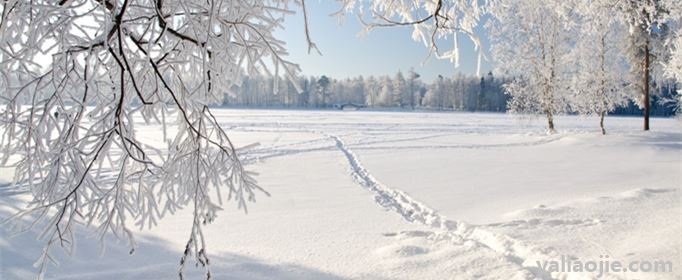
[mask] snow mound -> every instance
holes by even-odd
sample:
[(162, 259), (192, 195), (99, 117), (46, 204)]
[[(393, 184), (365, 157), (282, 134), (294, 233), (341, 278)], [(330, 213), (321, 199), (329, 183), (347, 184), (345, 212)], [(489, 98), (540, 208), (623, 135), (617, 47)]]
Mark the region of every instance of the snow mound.
[(382, 258), (403, 257), (408, 257), (425, 254), (429, 253), (429, 249), (422, 247), (418, 246), (404, 245), (390, 245), (378, 249), (374, 252)]
[[(673, 268), (680, 267), (679, 249), (682, 245), (679, 235), (682, 230), (682, 225), (679, 220), (682, 215), (682, 205), (680, 200), (681, 190), (668, 188), (639, 188), (613, 195), (580, 199), (560, 205), (539, 207), (509, 213), (504, 217), (512, 220), (483, 226), (486, 231), (512, 235), (518, 239), (531, 241), (531, 246), (545, 247), (572, 259), (589, 260), (600, 260), (600, 256), (609, 256), (608, 260), (626, 263), (633, 261), (671, 261)], [(679, 279), (682, 275), (679, 271), (650, 273), (637, 272), (618, 273), (612, 272), (599, 279)], [(534, 224), (528, 225), (531, 220)]]

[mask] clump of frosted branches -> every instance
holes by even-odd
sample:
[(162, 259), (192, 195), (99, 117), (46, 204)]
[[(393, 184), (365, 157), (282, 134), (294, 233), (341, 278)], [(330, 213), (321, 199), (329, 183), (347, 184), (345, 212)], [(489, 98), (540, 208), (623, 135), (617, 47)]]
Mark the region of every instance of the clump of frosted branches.
[(682, 116), (682, 42), (682, 7), (670, 5), (671, 9), (671, 14), (677, 15), (676, 25), (671, 23), (671, 30), (675, 30), (671, 36), (667, 46), (670, 50), (670, 56), (669, 60), (663, 63), (664, 65), (665, 76), (677, 81), (678, 85), (676, 100), (672, 100), (678, 116)]
[[(440, 59), (446, 59), (451, 61), (456, 68), (459, 64), (459, 51), (458, 34), (464, 35), (473, 41), (479, 52), (479, 66), (476, 73), (480, 73), (480, 62), (483, 55), (479, 39), (474, 33), (474, 29), (478, 24), (481, 17), (485, 10), (484, 1), (454, 0), (450, 1), (436, 0), (417, 1), (413, 0), (374, 0), (370, 1), (352, 0), (338, 0), (343, 2), (344, 7), (342, 11), (348, 13), (356, 11), (359, 19), (365, 26), (364, 32), (368, 32), (373, 29), (381, 27), (409, 26), (413, 28), (412, 39), (423, 43), (429, 49), (429, 57), (434, 56)], [(443, 49), (442, 44), (453, 44)]]
[[(673, 79), (677, 81), (679, 85), (682, 85), (682, 36), (682, 32), (678, 32), (675, 37), (670, 43), (672, 50), (670, 60), (666, 62), (665, 67), (665, 72), (666, 76)], [(678, 115), (679, 116), (682, 111), (682, 86), (677, 88), (677, 98), (673, 101), (675, 105), (675, 109)]]
[[(160, 218), (183, 207), (192, 207), (194, 215), (193, 224), (182, 264), (192, 255), (204, 266), (209, 264), (202, 227), (214, 219), (224, 200), (234, 199), (242, 209), (260, 190), (251, 174), (240, 163), (236, 149), (208, 106), (221, 100), (227, 90), (240, 84), (241, 75), (258, 72), (268, 74), (273, 67), (275, 76), (294, 77), (298, 67), (282, 58), (286, 53), (283, 42), (273, 37), (273, 32), (282, 25), (284, 15), (293, 13), (289, 4), (303, 4), (299, 1), (279, 0), (250, 1), (243, 0), (7, 0), (1, 2), (0, 37), (0, 158), (3, 165), (16, 168), (15, 182), (27, 185), (32, 197), (26, 210), (19, 213), (18, 218), (29, 218), (29, 223), (18, 228), (25, 231), (39, 224), (47, 247), (37, 263), (42, 273), (51, 257), (51, 248), (57, 245), (72, 253), (74, 248), (76, 224), (86, 224), (96, 228), (102, 240), (108, 232), (127, 240), (132, 252), (136, 244), (129, 227), (133, 223), (141, 227), (155, 225)], [(167, 148), (159, 149), (141, 140), (137, 133), (145, 124), (162, 123)], [(166, 131), (178, 131), (173, 135), (166, 135)]]

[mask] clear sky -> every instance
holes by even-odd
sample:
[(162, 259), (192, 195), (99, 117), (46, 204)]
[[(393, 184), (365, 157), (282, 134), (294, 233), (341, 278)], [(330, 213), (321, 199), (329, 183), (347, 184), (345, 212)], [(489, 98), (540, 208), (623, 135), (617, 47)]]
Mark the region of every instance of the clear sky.
[[(393, 75), (400, 70), (405, 74), (412, 66), (424, 81), (431, 81), (439, 75), (451, 76), (458, 72), (475, 75), (478, 54), (473, 45), (465, 36), (460, 36), (460, 65), (457, 69), (449, 61), (432, 58), (424, 64), (428, 51), (424, 44), (411, 39), (412, 27), (395, 27), (375, 29), (367, 35), (362, 37), (357, 34), (362, 30), (362, 25), (354, 15), (350, 15), (340, 24), (338, 18), (329, 15), (341, 8), (335, 1), (321, 0), (306, 1), (309, 17), (309, 27), (311, 36), (323, 55), (318, 55), (315, 51), (308, 55), (305, 37), (302, 12), (298, 10), (296, 15), (288, 17), (285, 23), (285, 30), (278, 31), (276, 36), (287, 42), (290, 60), (300, 64), (304, 75), (325, 75), (335, 78), (376, 75)], [(482, 61), (481, 73), (485, 73), (492, 68), (491, 62)], [(487, 54), (487, 43), (481, 27), (478, 31)], [(444, 46), (451, 46), (453, 43), (445, 43)]]

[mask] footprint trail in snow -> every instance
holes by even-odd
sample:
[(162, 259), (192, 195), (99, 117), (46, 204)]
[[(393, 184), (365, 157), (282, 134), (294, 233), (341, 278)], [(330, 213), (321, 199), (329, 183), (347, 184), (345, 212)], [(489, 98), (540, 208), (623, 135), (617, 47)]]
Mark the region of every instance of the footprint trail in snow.
[[(435, 210), (411, 197), (406, 193), (389, 187), (383, 184), (376, 178), (363, 166), (358, 157), (344, 142), (341, 138), (335, 135), (328, 135), (335, 143), (336, 147), (345, 157), (350, 167), (352, 175), (359, 184), (373, 193), (376, 203), (385, 209), (396, 213), (409, 222), (418, 223), (432, 228), (435, 232), (418, 234), (410, 233), (387, 233), (386, 236), (394, 236), (411, 237), (420, 236), (437, 241), (448, 240), (457, 244), (468, 244), (472, 250), (482, 250), (489, 254), (501, 255), (508, 261), (518, 266), (518, 273), (509, 279), (594, 279), (594, 275), (579, 273), (555, 273), (551, 274), (538, 267), (536, 261), (556, 259), (559, 252), (534, 247), (522, 241), (516, 240), (504, 235), (487, 231), (478, 226), (459, 221), (452, 221), (441, 215)], [(407, 246), (403, 248), (395, 248), (399, 254), (423, 254), (427, 253), (423, 248), (412, 246)], [(601, 279), (620, 279), (612, 275), (605, 275)]]

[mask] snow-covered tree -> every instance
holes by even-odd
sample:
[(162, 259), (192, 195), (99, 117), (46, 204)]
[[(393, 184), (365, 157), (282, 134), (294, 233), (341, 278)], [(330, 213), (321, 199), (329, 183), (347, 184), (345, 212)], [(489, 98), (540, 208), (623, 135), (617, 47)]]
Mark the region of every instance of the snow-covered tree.
[(665, 66), (665, 70), (666, 76), (676, 80), (679, 86), (677, 92), (676, 108), (678, 116), (680, 114), (682, 107), (682, 32), (678, 31), (677, 35), (671, 42), (671, 46), (672, 50), (671, 54), (670, 59)]
[(614, 12), (613, 8), (619, 0), (596, 0), (594, 1), (577, 1), (574, 6), (578, 13), (579, 35), (571, 58), (575, 66), (572, 72), (573, 86), (571, 105), (574, 110), (582, 114), (595, 115), (599, 116), (599, 122), (602, 133), (605, 134), (604, 119), (605, 115), (614, 110), (618, 106), (626, 105), (630, 97), (625, 87), (628, 66), (625, 55), (622, 42), (627, 36), (625, 24), (616, 17), (606, 15)]
[(392, 103), (401, 108), (405, 107), (410, 101), (406, 99), (407, 93), (409, 91), (407, 82), (404, 76), (401, 71), (398, 71), (392, 80), (393, 84), (392, 88), (393, 90), (391, 94), (391, 103)]
[(363, 76), (359, 76), (351, 80), (352, 86), (351, 99), (354, 104), (358, 104), (361, 105), (366, 103), (365, 99), (365, 95), (364, 91), (365, 87), (365, 81)]
[(675, 105), (675, 109), (678, 116), (682, 113), (682, 5), (674, 5), (675, 0), (669, 0), (667, 6), (671, 16), (669, 26), (670, 30), (675, 30), (670, 35), (666, 46), (669, 51), (669, 59), (663, 63), (664, 67), (665, 77), (673, 79), (678, 83), (676, 99), (673, 101)]
[(571, 41), (571, 31), (573, 27), (568, 22), (571, 3), (559, 0), (530, 0), (526, 1), (502, 0), (496, 2), (492, 10), (494, 18), (490, 26), (492, 42), (493, 55), (499, 72), (515, 78), (505, 85), (505, 89), (512, 99), (509, 104), (510, 112), (517, 113), (542, 114), (546, 116), (550, 133), (555, 132), (554, 116), (567, 110), (568, 81), (567, 74), (569, 70), (566, 66), (564, 56), (569, 53), (572, 46)]
[(385, 76), (381, 78), (380, 83), (380, 88), (376, 102), (378, 102), (374, 105), (377, 105), (381, 107), (389, 107), (393, 105), (392, 101), (393, 84), (389, 76)]
[(651, 102), (650, 97), (652, 91), (651, 86), (653, 73), (660, 70), (656, 61), (665, 56), (666, 49), (663, 45), (664, 39), (668, 32), (668, 28), (667, 24), (670, 18), (670, 8), (680, 4), (675, 1), (661, 0), (629, 0), (627, 1), (619, 1), (617, 6), (623, 14), (626, 22), (629, 26), (629, 44), (627, 49), (627, 53), (631, 67), (630, 84), (634, 91), (641, 93), (640, 98), (636, 98), (637, 103), (644, 110), (644, 130), (650, 130), (649, 119)]
[(407, 79), (408, 87), (408, 91), (404, 99), (408, 100), (408, 103), (411, 109), (415, 109), (415, 103), (417, 103), (417, 96), (419, 95), (418, 90), (420, 87), (420, 80), (419, 82), (420, 75), (419, 74), (415, 72), (414, 68), (410, 68)]
[(432, 100), (436, 102), (436, 106), (433, 106), (438, 108), (438, 110), (443, 110), (445, 106), (446, 100), (446, 95), (445, 86), (447, 82), (445, 78), (442, 75), (438, 75), (437, 79), (436, 79), (431, 88), (432, 93), (436, 96)]
[[(1, 2), (0, 37), (0, 162), (16, 168), (15, 182), (28, 185), (32, 196), (27, 208), (18, 217), (34, 217), (39, 221), (28, 225), (42, 225), (46, 248), (38, 263), (41, 273), (52, 258), (52, 246), (60, 246), (69, 251), (73, 250), (75, 225), (84, 224), (95, 226), (102, 241), (108, 232), (127, 240), (132, 252), (136, 246), (129, 225), (154, 226), (160, 218), (184, 207), (193, 207), (193, 224), (182, 260), (183, 266), (193, 256), (201, 265), (207, 265), (209, 260), (202, 228), (216, 218), (224, 200), (234, 199), (243, 209), (261, 189), (239, 160), (239, 153), (212, 113), (208, 105), (221, 103), (225, 92), (231, 87), (240, 85), (243, 74), (263, 73), (292, 78), (298, 70), (298, 66), (285, 60), (284, 43), (273, 36), (284, 16), (293, 12), (295, 1), (267, 0), (262, 1), (162, 0), (9, 0)], [(167, 143), (166, 150), (153, 147), (139, 140), (140, 121), (164, 124), (163, 142)]]
[(330, 79), (327, 76), (323, 75), (317, 81), (317, 92), (320, 97), (322, 106), (325, 107), (328, 105), (329, 100), (328, 96), (329, 91), (329, 87), (331, 83)]
[[(456, 75), (452, 84), (453, 92), (451, 96), (452, 99), (451, 104), (456, 108), (456, 106), (461, 106), (460, 109), (471, 111), (476, 111), (480, 109), (480, 101), (481, 97), (480, 86), (480, 82), (479, 78), (478, 78), (460, 74)], [(446, 82), (446, 87), (448, 85)]]
[[(45, 228), (46, 249), (39, 262), (42, 272), (51, 257), (51, 247), (57, 245), (73, 251), (75, 224), (96, 225), (101, 240), (109, 232), (128, 240), (132, 252), (136, 245), (128, 225), (153, 226), (162, 217), (186, 206), (194, 207), (193, 224), (182, 260), (183, 267), (191, 256), (206, 267), (209, 262), (202, 227), (216, 218), (222, 202), (214, 197), (234, 198), (243, 209), (260, 189), (252, 176), (241, 164), (238, 151), (211, 112), (209, 105), (222, 103), (226, 93), (243, 85), (243, 75), (263, 74), (274, 78), (245, 83), (250, 91), (271, 93), (270, 95), (248, 96), (245, 102), (271, 104), (287, 97), (271, 95), (286, 87), (280, 85), (280, 77), (285, 77), (297, 87), (295, 75), (299, 67), (285, 59), (284, 43), (272, 34), (282, 26), (283, 17), (299, 7), (306, 22), (305, 0), (226, 0), (5, 0), (0, 5), (0, 124), (2, 153), (0, 159), (3, 165), (16, 167), (16, 181), (28, 185), (33, 196), (28, 209), (18, 215), (37, 217)], [(477, 1), (445, 1), (339, 0), (345, 11), (370, 11), (380, 21), (367, 24), (368, 29), (384, 26), (410, 25), (414, 27), (413, 38), (423, 41), (434, 56), (458, 62), (457, 43), (451, 51), (440, 52), (437, 42), (460, 31), (475, 40), (472, 31), (481, 13)], [(161, 123), (167, 148), (159, 149), (146, 144), (138, 139), (139, 117), (147, 123)], [(306, 24), (303, 29), (310, 49), (315, 49)], [(317, 80), (323, 89), (322, 104), (326, 103), (326, 82)]]
[(377, 105), (378, 94), (380, 89), (379, 84), (379, 83), (375, 77), (371, 76), (366, 79), (364, 86), (365, 100), (365, 105), (369, 107), (373, 107)]

